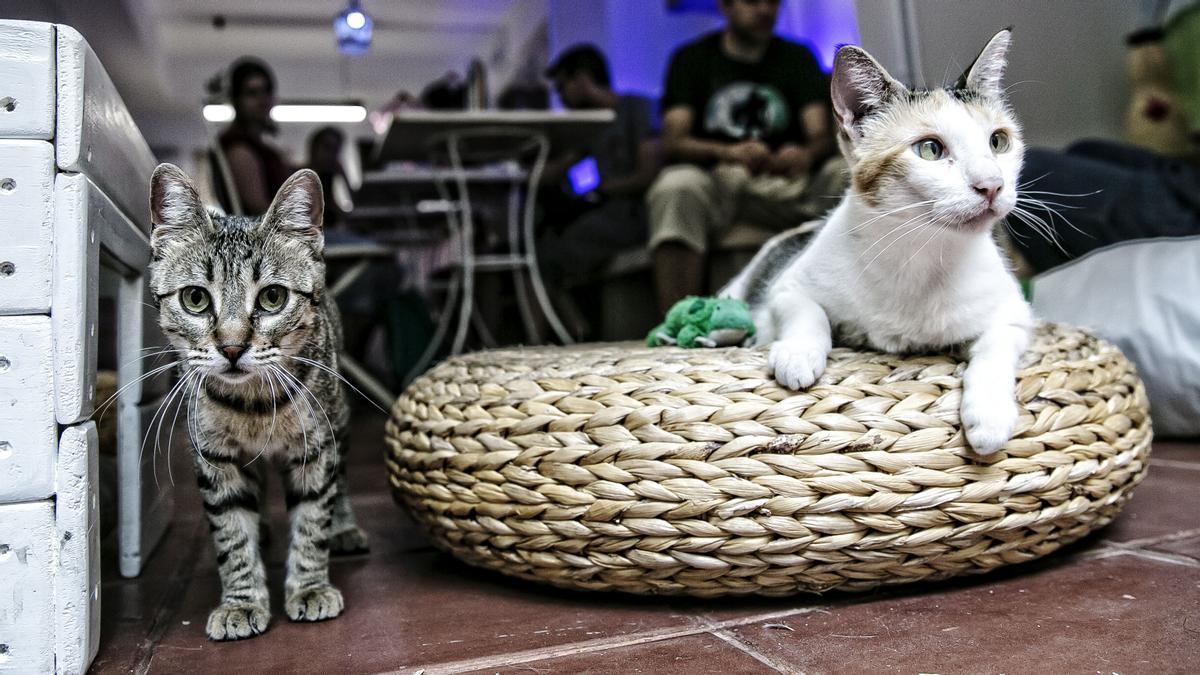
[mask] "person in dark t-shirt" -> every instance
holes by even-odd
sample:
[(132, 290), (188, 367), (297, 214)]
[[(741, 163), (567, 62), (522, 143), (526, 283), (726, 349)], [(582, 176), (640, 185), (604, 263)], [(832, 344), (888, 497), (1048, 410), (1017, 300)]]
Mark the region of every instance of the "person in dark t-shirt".
[(702, 292), (708, 236), (738, 221), (747, 221), (774, 229), (785, 229), (822, 213), (833, 201), (819, 198), (833, 187), (814, 173), (835, 150), (829, 120), (828, 81), (809, 48), (773, 35), (780, 0), (719, 0), (726, 22), (725, 28), (679, 48), (672, 57), (661, 102), (663, 114), (663, 150), (669, 165), (648, 192), (650, 245), (653, 250), (659, 303), (665, 311), (677, 299)]

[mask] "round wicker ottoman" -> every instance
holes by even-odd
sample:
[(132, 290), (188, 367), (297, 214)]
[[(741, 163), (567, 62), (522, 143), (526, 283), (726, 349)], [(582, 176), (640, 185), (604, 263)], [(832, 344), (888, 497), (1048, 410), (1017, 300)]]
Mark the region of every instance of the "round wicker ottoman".
[(1131, 363), (1113, 346), (1076, 329), (1043, 324), (1023, 361), (1017, 390), (1022, 412), (1015, 437), (1002, 452), (983, 460), (970, 451), (958, 426), (962, 363), (942, 356), (908, 357), (835, 349), (823, 378), (807, 392), (787, 392), (765, 374), (765, 349), (688, 350), (613, 344), (489, 351), (450, 359), (414, 382), (395, 404), (387, 429), (387, 465), (395, 496), (427, 527), (436, 545), (469, 563), (515, 576), (580, 589), (707, 596), (857, 589), (976, 573), (1038, 558), (1110, 522), (1146, 473), (1152, 433), (1146, 397)]

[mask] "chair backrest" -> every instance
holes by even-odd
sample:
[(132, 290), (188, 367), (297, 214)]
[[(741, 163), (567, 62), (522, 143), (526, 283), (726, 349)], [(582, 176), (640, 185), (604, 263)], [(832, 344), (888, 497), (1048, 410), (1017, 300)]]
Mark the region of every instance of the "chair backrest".
[(222, 207), (229, 215), (245, 215), (240, 201), (240, 197), (225, 155), (221, 147), (219, 139), (213, 138), (210, 143), (208, 152), (212, 174), (213, 190)]

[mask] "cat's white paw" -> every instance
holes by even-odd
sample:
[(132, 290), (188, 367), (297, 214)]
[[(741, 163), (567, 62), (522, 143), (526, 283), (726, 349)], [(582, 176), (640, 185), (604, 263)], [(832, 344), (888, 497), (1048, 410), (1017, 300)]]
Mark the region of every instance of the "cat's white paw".
[(772, 345), (768, 359), (768, 367), (778, 383), (792, 390), (806, 389), (818, 379), (825, 369), (828, 353), (826, 349), (818, 345), (807, 344), (802, 341), (779, 341)]
[(964, 395), (960, 416), (969, 443), (976, 453), (984, 456), (993, 454), (1003, 448), (1011, 438), (1017, 422), (1017, 407), (1011, 395), (1002, 395), (998, 392), (981, 393), (968, 391)]
[(285, 610), (289, 618), (294, 621), (319, 621), (334, 618), (341, 614), (345, 605), (341, 592), (331, 585), (327, 584), (298, 591), (285, 600)]
[(224, 603), (213, 610), (208, 617), (206, 631), (210, 639), (219, 641), (244, 639), (256, 636), (266, 631), (269, 624), (269, 613), (267, 608), (250, 603)]

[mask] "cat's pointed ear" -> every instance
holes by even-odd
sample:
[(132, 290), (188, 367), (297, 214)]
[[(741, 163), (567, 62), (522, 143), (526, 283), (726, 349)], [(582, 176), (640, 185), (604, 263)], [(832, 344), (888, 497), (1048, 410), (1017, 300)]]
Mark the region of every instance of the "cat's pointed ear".
[(275, 227), (281, 231), (295, 235), (312, 243), (318, 250), (323, 249), (323, 234), (322, 229), (324, 206), (324, 199), (321, 183), (316, 173), (308, 169), (303, 169), (293, 174), (280, 188), (262, 221)]
[(203, 226), (209, 222), (209, 217), (201, 202), (199, 195), (188, 176), (176, 166), (168, 163), (162, 163), (154, 171), (151, 179), (150, 202), (152, 227), (151, 244), (156, 247), (171, 237), (192, 229)]
[(1007, 55), (1011, 44), (1012, 32), (1011, 26), (1000, 31), (992, 37), (972, 64), (963, 74), (955, 85), (955, 89), (971, 90), (990, 96), (1000, 97), (1003, 92), (1001, 83), (1007, 64)]
[(831, 95), (834, 114), (838, 123), (852, 140), (859, 136), (858, 128), (862, 120), (878, 110), (893, 97), (907, 90), (904, 86), (889, 75), (885, 69), (867, 52), (857, 47), (848, 45), (840, 48), (836, 55), (831, 81)]

